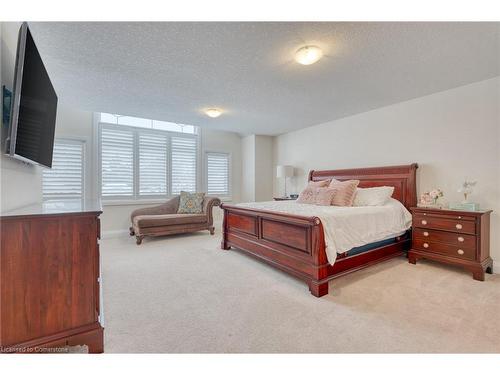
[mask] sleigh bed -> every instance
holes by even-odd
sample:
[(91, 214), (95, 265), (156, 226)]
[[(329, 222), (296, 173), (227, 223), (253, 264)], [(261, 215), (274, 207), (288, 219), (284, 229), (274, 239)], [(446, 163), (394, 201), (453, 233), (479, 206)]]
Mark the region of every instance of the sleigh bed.
[[(323, 225), (318, 216), (302, 216), (285, 213), (226, 204), (220, 205), (224, 211), (222, 249), (227, 250), (233, 247), (252, 255), (286, 272), (303, 280), (308, 284), (310, 292), (317, 297), (328, 294), (328, 282), (335, 278), (403, 254), (410, 246), (411, 237), (408, 232), (397, 237), (390, 243), (382, 242), (377, 246), (353, 255), (346, 253), (338, 257), (333, 265), (328, 262), (326, 251)], [(407, 208), (416, 206), (416, 174), (417, 164), (398, 166), (337, 170), (309, 171), (309, 181), (316, 181), (334, 178), (340, 181), (354, 179), (360, 180), (359, 187), (394, 186), (393, 196)]]

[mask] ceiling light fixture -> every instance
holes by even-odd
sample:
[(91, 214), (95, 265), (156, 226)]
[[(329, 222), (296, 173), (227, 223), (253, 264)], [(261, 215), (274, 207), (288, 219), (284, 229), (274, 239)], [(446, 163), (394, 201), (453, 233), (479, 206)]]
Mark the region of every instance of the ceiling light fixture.
[(309, 65), (313, 64), (319, 60), (320, 60), (323, 55), (322, 51), (319, 47), (315, 46), (304, 46), (296, 51), (295, 56), (295, 60), (299, 63), (303, 65)]
[(220, 116), (222, 113), (222, 111), (216, 108), (212, 108), (205, 110), (205, 114), (210, 117), (212, 118), (216, 118)]

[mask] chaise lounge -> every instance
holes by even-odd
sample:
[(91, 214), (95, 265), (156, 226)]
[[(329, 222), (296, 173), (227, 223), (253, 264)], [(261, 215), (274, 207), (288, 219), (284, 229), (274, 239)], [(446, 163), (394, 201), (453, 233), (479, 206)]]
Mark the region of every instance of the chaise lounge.
[(131, 219), (132, 225), (130, 228), (130, 236), (136, 236), (136, 245), (140, 245), (145, 236), (160, 236), (174, 234), (193, 232), (203, 230), (208, 230), (212, 236), (215, 231), (213, 224), (213, 219), (212, 210), (214, 206), (219, 206), (221, 203), (220, 199), (215, 197), (205, 196), (202, 204), (203, 210), (201, 214), (192, 214), (178, 213), (180, 200), (180, 196), (176, 196), (161, 205), (134, 210), (131, 214)]

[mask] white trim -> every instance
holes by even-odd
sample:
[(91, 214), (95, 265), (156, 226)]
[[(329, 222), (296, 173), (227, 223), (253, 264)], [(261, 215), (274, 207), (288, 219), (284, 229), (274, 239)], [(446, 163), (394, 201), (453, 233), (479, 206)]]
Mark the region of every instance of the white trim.
[(92, 149), (93, 156), (92, 165), (94, 173), (91, 175), (96, 176), (94, 180), (94, 189), (92, 193), (94, 194), (93, 198), (101, 200), (101, 179), (100, 156), (100, 138), (99, 123), (100, 113), (94, 112), (93, 115), (93, 127), (92, 131), (93, 151)]
[(172, 197), (164, 197), (166, 198), (156, 199), (136, 199), (138, 200), (131, 199), (127, 199), (105, 200), (101, 200), (102, 207), (103, 206), (109, 206), (132, 205), (140, 205), (159, 204), (164, 203), (169, 199)]
[(116, 238), (125, 236), (129, 237), (129, 231), (120, 229), (121, 230), (117, 230), (103, 231), (101, 234), (101, 239), (105, 239)]

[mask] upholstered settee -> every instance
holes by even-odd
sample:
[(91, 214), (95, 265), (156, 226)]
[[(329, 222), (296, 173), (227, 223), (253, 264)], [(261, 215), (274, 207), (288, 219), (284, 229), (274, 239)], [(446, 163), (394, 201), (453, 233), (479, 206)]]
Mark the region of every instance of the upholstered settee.
[(203, 212), (199, 214), (193, 214), (177, 213), (180, 201), (180, 197), (176, 196), (161, 205), (134, 210), (131, 214), (131, 219), (132, 225), (130, 228), (130, 236), (136, 236), (136, 242), (139, 246), (145, 236), (160, 236), (174, 234), (191, 232), (203, 230), (208, 230), (212, 236), (215, 230), (213, 223), (213, 217), (212, 210), (214, 206), (219, 206), (221, 203), (220, 199), (215, 197), (205, 196), (202, 204)]

